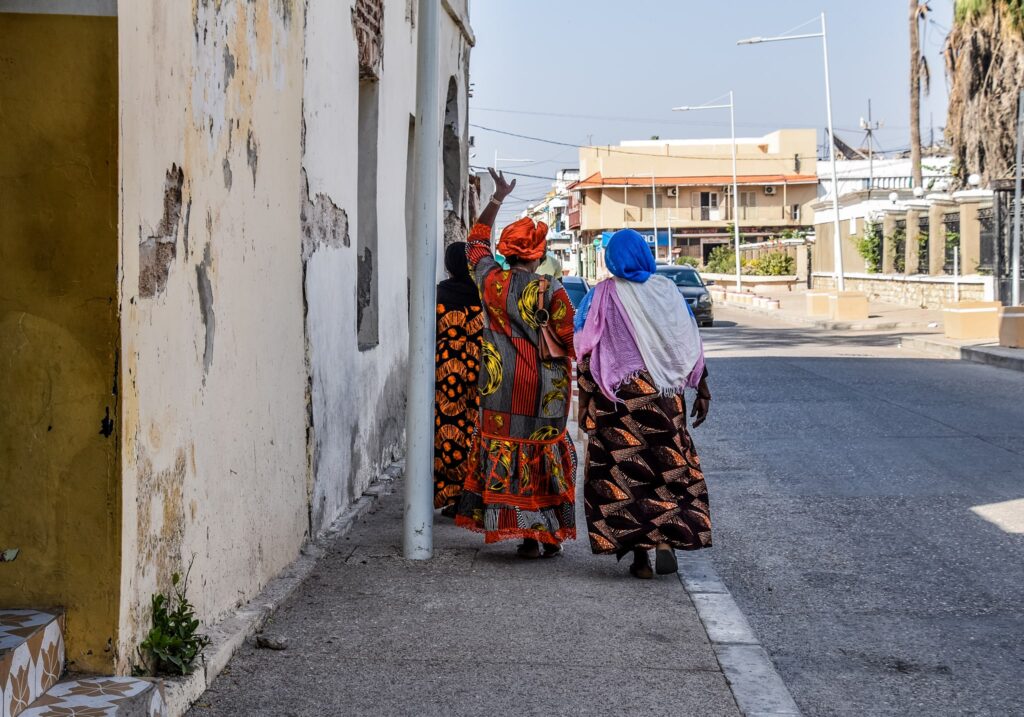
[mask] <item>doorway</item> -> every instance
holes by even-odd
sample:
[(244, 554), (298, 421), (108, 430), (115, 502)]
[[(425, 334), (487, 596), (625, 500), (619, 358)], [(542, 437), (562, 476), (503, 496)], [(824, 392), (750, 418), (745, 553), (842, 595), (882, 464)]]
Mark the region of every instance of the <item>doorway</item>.
[(116, 3), (101, 0), (39, 1), (0, 0), (0, 238), (0, 395), (5, 396), (0, 418), (0, 549), (19, 549), (17, 560), (0, 565), (0, 608), (64, 608), (68, 659), (72, 670), (107, 673), (113, 668), (119, 610), (120, 574), (120, 416), (118, 392), (118, 71)]

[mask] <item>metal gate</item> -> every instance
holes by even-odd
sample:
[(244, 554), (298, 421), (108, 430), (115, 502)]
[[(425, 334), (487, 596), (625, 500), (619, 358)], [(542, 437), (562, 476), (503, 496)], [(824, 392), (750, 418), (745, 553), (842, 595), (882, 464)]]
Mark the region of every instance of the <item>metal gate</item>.
[(918, 264), (916, 273), (921, 274), (930, 274), (930, 265), (929, 261), (930, 255), (930, 219), (928, 213), (922, 213), (918, 219), (918, 233), (914, 240), (918, 242)]
[[(954, 272), (954, 257), (955, 251), (960, 245), (960, 216), (959, 212), (952, 212), (944, 215), (943, 220), (945, 241), (944, 242), (944, 261), (943, 270), (945, 274), (952, 275)], [(960, 274), (964, 273), (964, 267), (960, 266)]]
[(899, 274), (905, 274), (907, 269), (906, 260), (907, 224), (906, 219), (896, 219), (892, 241), (893, 263), (894, 271)]
[(983, 207), (978, 210), (978, 219), (980, 227), (980, 240), (978, 274), (993, 275), (996, 261), (996, 252), (995, 211), (993, 207)]
[[(1012, 293), (1011, 285), (1012, 271), (1012, 245), (1014, 197), (1014, 181), (1010, 179), (993, 181), (993, 215), (992, 219), (994, 236), (994, 242), (992, 274), (995, 278), (996, 299), (1006, 304), (1010, 304)], [(1020, 276), (1024, 277), (1024, 260)]]

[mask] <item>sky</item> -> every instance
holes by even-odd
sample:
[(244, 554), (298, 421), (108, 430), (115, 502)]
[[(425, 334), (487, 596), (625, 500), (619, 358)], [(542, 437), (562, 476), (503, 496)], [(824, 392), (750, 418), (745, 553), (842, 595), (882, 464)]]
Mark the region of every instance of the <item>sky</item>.
[[(737, 39), (818, 31), (818, 15), (824, 10), (827, 19), (834, 120), (837, 137), (860, 147), (865, 133), (858, 127), (871, 99), (873, 119), (884, 124), (875, 134), (876, 147), (891, 151), (909, 147), (909, 76), (908, 3), (904, 0), (716, 0), (471, 0), (470, 15), (477, 42), (471, 53), (470, 133), (475, 139), (470, 165), (491, 166), (497, 151), (501, 169), (537, 177), (518, 177), (516, 189), (499, 216), (500, 225), (546, 194), (557, 169), (578, 166), (575, 148), (498, 134), (492, 129), (570, 144), (614, 144), (627, 139), (729, 137), (728, 110), (676, 113), (671, 106), (705, 104), (734, 89), (738, 136), (758, 136), (780, 128), (817, 127), (822, 142), (826, 114), (821, 40), (817, 39), (736, 46)], [(931, 0), (931, 20), (922, 41), (932, 76), (931, 93), (922, 99), (922, 139), (927, 144), (933, 123), (936, 138), (945, 124), (947, 95), (942, 46), (952, 20), (953, 0)]]

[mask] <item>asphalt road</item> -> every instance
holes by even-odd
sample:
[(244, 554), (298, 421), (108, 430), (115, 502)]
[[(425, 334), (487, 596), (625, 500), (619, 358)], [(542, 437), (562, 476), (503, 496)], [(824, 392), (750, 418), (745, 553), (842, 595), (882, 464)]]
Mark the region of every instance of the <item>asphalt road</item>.
[(897, 349), (894, 334), (841, 333), (790, 327), (742, 310), (718, 310), (719, 326), (704, 331), (714, 396), (712, 416), (694, 435), (708, 476), (715, 536), (711, 560), (771, 656), (805, 715), (1024, 715), (1024, 374), (963, 362), (932, 359)]

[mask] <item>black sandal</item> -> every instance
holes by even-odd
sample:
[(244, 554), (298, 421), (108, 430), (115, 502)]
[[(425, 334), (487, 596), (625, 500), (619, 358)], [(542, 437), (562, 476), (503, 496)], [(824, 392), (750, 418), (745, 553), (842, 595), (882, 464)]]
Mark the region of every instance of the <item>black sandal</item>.
[(672, 548), (660, 548), (656, 550), (655, 571), (660, 575), (672, 574), (678, 572), (678, 564), (675, 552)]
[(537, 540), (527, 539), (517, 547), (516, 553), (520, 558), (532, 560), (541, 557), (541, 552)]
[(646, 550), (635, 550), (633, 563), (629, 566), (629, 572), (634, 578), (648, 580), (653, 578), (653, 572), (651, 568)]

